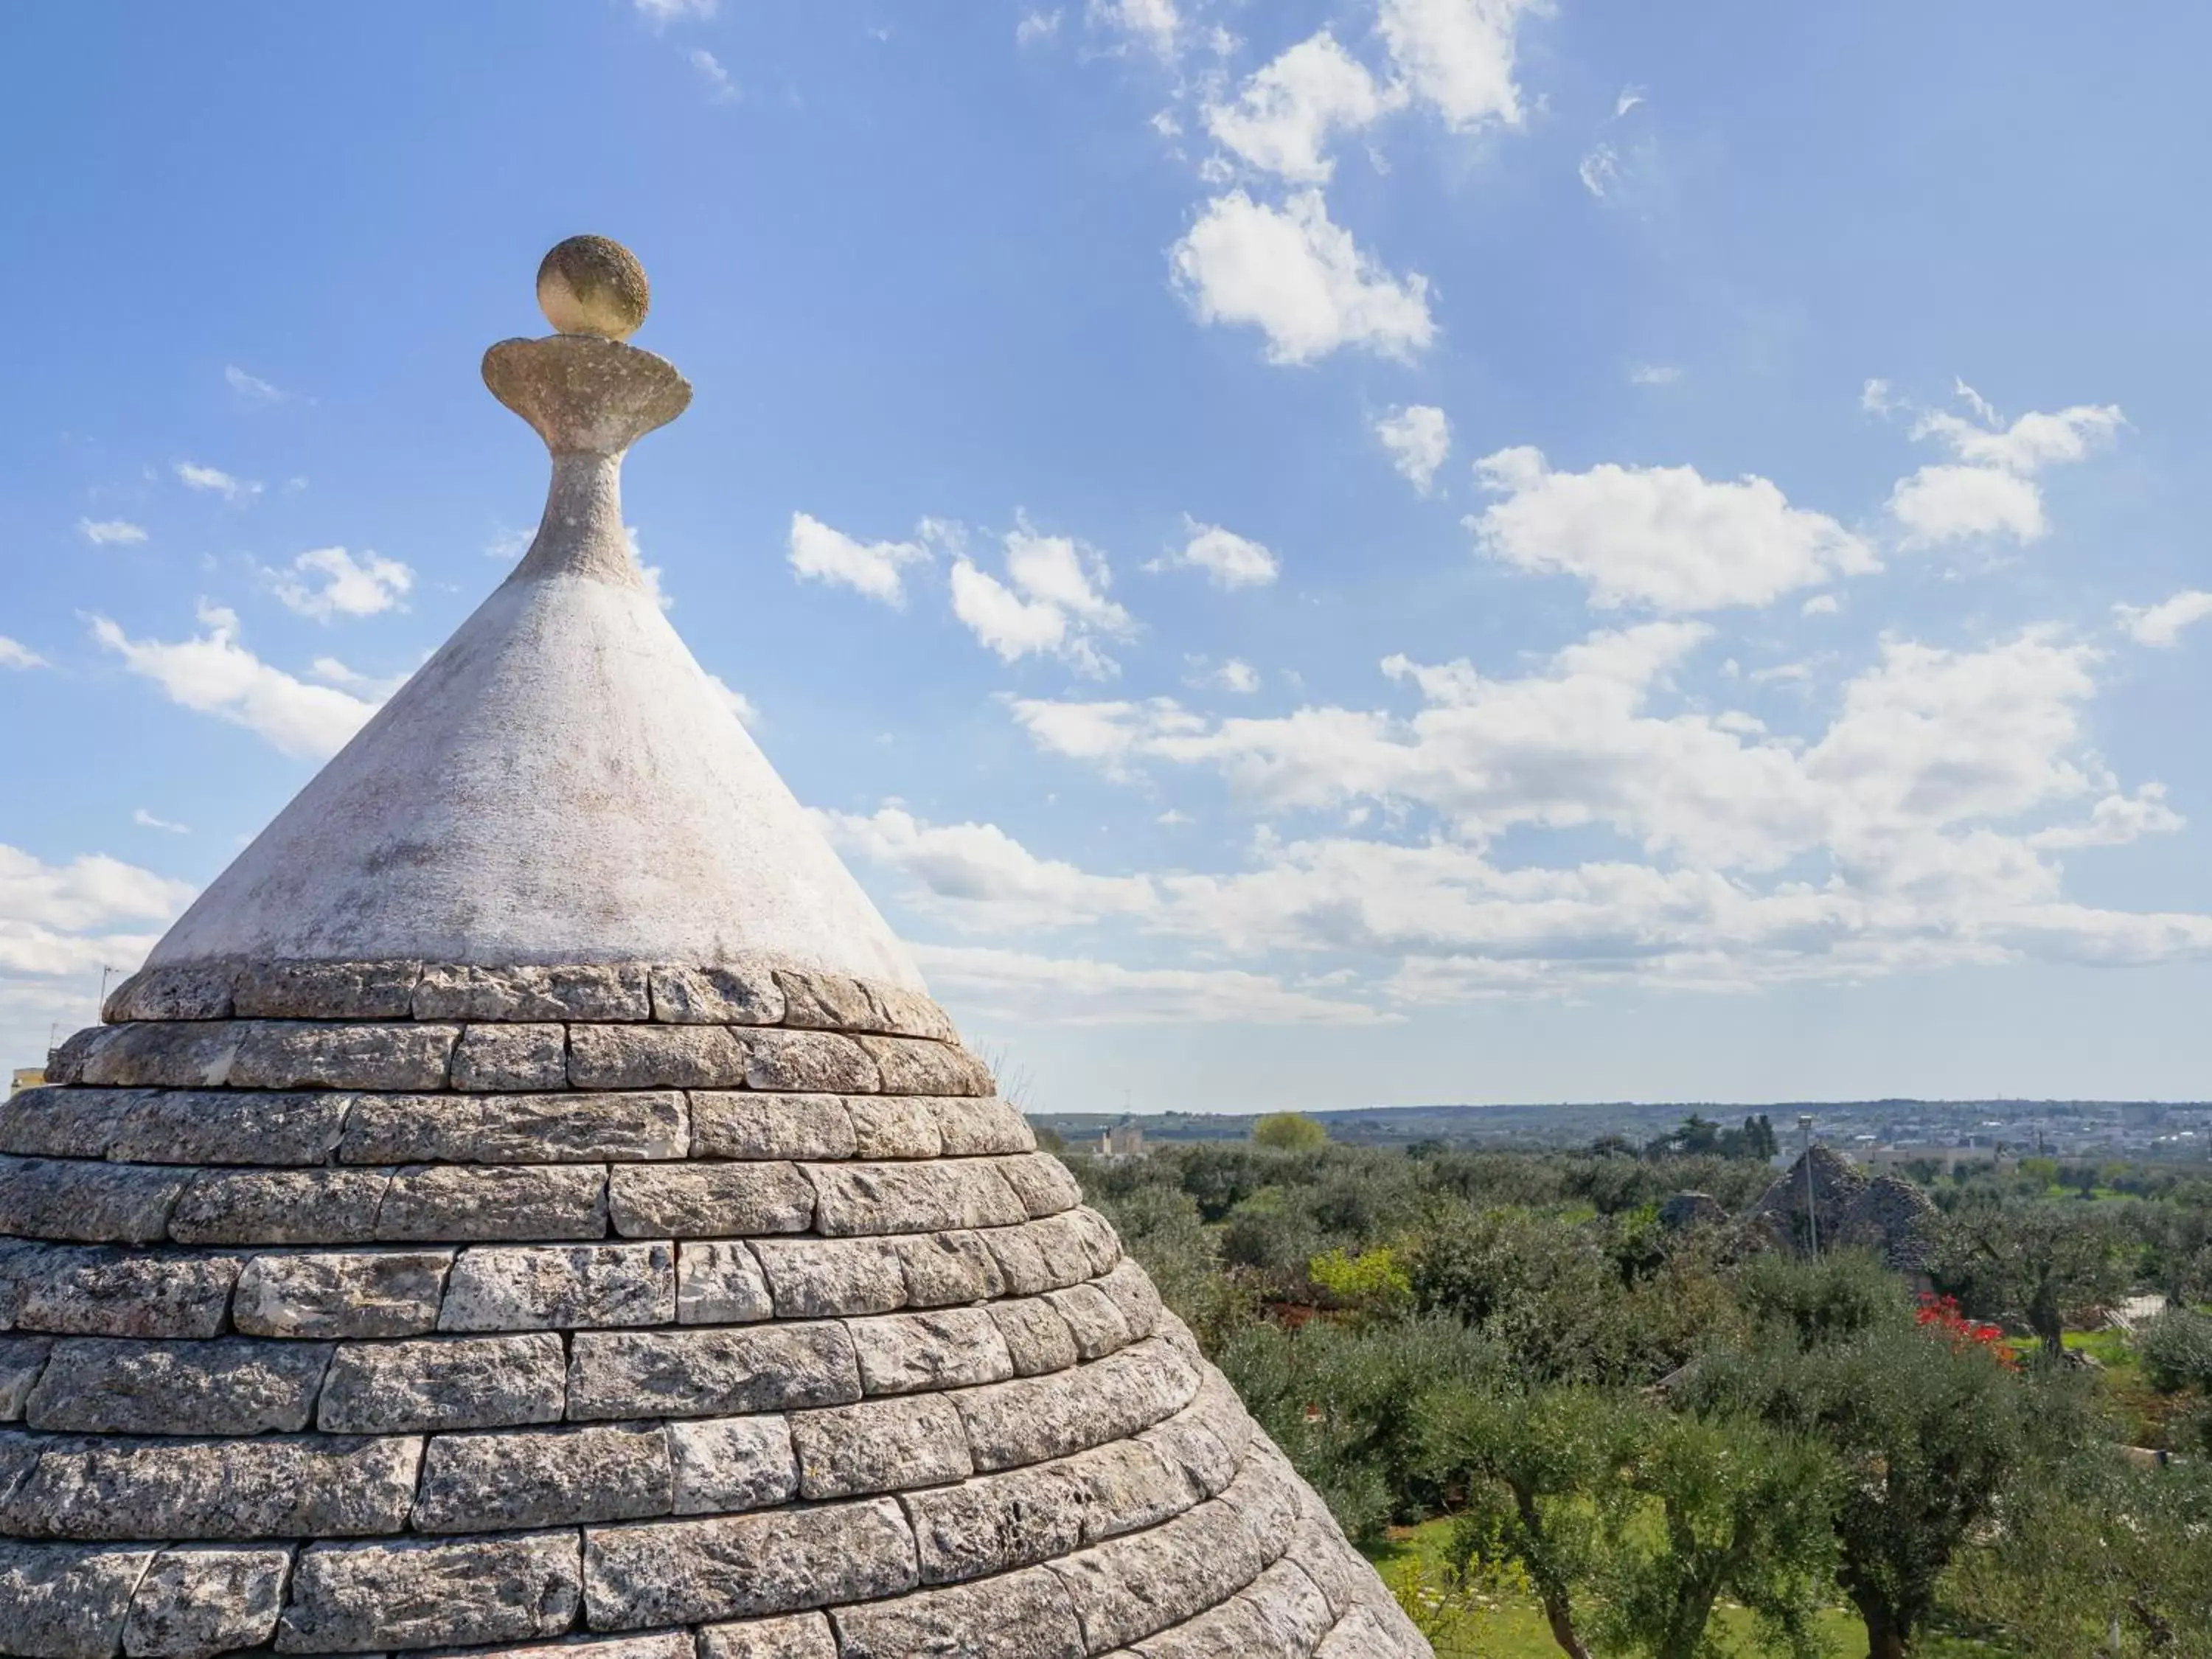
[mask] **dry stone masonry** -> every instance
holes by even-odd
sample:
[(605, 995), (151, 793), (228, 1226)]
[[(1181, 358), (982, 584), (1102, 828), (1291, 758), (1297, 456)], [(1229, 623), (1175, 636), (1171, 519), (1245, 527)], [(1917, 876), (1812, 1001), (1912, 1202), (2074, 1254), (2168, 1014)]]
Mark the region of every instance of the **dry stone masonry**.
[[(556, 479), (539, 537), (508, 580), (211, 889), (0, 1124), (0, 1654), (70, 1659), (469, 1651), (599, 1659), (1403, 1659), (1429, 1650), (1012, 1107), (646, 595), (620, 534), (619, 455), (689, 400), (680, 375), (601, 329), (494, 347), (486, 380), (548, 438)], [(599, 266), (570, 250), (550, 289)], [(678, 883), (635, 878), (660, 854)]]

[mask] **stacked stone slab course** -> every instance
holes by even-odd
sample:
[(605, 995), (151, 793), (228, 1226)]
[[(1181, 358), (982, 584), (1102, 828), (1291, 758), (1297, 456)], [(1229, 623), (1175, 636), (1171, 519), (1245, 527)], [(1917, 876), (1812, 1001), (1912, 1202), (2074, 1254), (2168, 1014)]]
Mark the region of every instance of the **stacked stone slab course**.
[(27, 1656), (571, 1649), (613, 1659), (892, 1659), (893, 1655), (1357, 1656), (1427, 1650), (1080, 1195), (929, 1000), (907, 989), (783, 968), (636, 964), (490, 969), (411, 963), (200, 964), (142, 972), (58, 1054), (53, 1082), (0, 1108), (0, 1650)]

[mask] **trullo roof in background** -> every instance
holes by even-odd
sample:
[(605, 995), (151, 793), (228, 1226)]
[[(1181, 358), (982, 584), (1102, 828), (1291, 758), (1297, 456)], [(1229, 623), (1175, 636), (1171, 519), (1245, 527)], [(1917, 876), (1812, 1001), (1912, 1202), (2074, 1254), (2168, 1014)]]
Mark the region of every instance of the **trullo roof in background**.
[(549, 255), (539, 294), (563, 334), (494, 347), (485, 379), (548, 440), (555, 478), (538, 538), (511, 577), (198, 902), (33, 1089), (0, 1115), (0, 1653), (62, 1659), (470, 1650), (599, 1659), (1407, 1659), (1428, 1650), (1121, 1246), (929, 1000), (908, 958), (726, 708), (647, 593), (621, 531), (617, 471), (626, 445), (682, 411), (690, 389), (668, 363), (621, 343), (644, 316), (644, 273), (613, 243), (580, 238)]

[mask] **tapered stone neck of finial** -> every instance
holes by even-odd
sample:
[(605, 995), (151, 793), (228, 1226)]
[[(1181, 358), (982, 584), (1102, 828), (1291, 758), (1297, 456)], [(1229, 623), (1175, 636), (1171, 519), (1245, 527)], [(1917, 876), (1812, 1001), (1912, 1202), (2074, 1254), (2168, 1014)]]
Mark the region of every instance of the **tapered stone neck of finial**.
[(646, 582), (624, 532), (621, 501), (621, 455), (555, 454), (546, 504), (536, 537), (507, 580), (519, 582), (562, 574), (583, 575), (623, 586), (643, 587)]
[(620, 497), (620, 460), (632, 441), (681, 414), (691, 398), (690, 384), (666, 360), (620, 343), (588, 335), (502, 341), (486, 352), (483, 376), (494, 394), (539, 432), (553, 458), (553, 476), (538, 536), (509, 580), (524, 580), (569, 573), (641, 588), (645, 583), (623, 532)]

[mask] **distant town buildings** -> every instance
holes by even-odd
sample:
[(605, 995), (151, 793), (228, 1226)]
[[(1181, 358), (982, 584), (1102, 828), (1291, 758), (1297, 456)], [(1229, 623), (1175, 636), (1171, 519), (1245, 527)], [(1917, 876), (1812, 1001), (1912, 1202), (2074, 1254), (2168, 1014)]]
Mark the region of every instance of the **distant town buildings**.
[(1125, 1119), (1122, 1122), (1108, 1127), (1101, 1136), (1097, 1150), (1101, 1156), (1109, 1158), (1131, 1158), (1145, 1156), (1146, 1151), (1144, 1131), (1133, 1119)]

